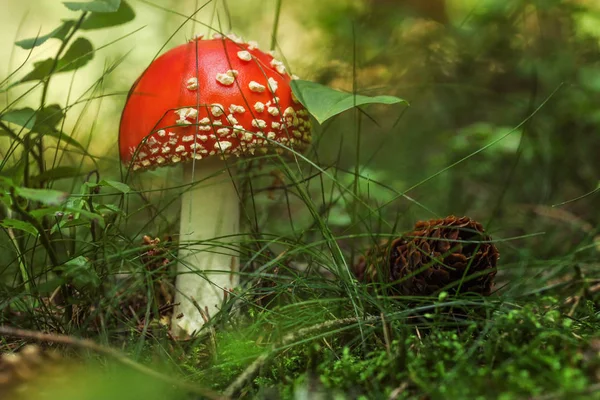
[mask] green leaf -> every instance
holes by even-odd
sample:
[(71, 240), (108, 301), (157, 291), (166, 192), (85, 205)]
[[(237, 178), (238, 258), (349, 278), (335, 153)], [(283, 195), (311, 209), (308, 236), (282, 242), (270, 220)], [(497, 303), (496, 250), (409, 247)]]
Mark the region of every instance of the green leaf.
[(48, 205), (57, 205), (62, 203), (68, 198), (68, 193), (51, 189), (41, 189), (23, 188), (15, 187), (15, 193), (19, 196), (32, 201), (36, 201)]
[(0, 120), (19, 125), (28, 129), (33, 129), (36, 119), (36, 113), (33, 109), (29, 108), (19, 109), (11, 110), (4, 114), (0, 115)]
[(49, 33), (45, 35), (40, 36), (33, 38), (20, 40), (14, 43), (18, 46), (24, 49), (31, 49), (41, 45), (49, 39), (53, 38), (55, 39), (64, 40), (66, 36), (69, 32), (75, 22), (74, 20), (65, 20), (61, 25)]
[(337, 91), (326, 86), (314, 82), (299, 80), (293, 80), (291, 84), (294, 94), (298, 99), (308, 110), (315, 119), (321, 124), (332, 117), (356, 106), (371, 104), (393, 104), (402, 103), (409, 104), (404, 100), (394, 96), (377, 96), (373, 97)]
[(43, 133), (47, 136), (53, 137), (61, 142), (64, 142), (81, 150), (84, 154), (88, 154), (87, 149), (76, 140), (71, 137), (62, 131), (55, 130)]
[(95, 0), (83, 3), (79, 2), (65, 2), (63, 3), (66, 7), (72, 11), (82, 11), (104, 13), (109, 13), (114, 12), (118, 10), (121, 2), (121, 0)]
[(99, 29), (124, 24), (134, 19), (135, 13), (133, 9), (124, 1), (122, 1), (118, 10), (112, 13), (93, 13), (85, 20), (81, 26), (81, 30), (88, 30)]
[(32, 224), (28, 222), (19, 220), (6, 218), (6, 219), (0, 220), (0, 226), (6, 228), (10, 228), (20, 230), (30, 234), (36, 237), (38, 236), (38, 232)]
[(82, 175), (84, 173), (78, 168), (65, 166), (59, 167), (61, 166), (46, 170), (41, 174), (30, 177), (30, 183), (48, 182), (57, 180), (61, 179), (70, 178)]
[(123, 183), (117, 181), (107, 180), (102, 180), (97, 184), (100, 186), (106, 186), (111, 187), (125, 194), (129, 193), (131, 190), (129, 186)]
[[(94, 50), (91, 42), (87, 39), (80, 37), (73, 42), (65, 54), (58, 62), (54, 71), (55, 73), (66, 72), (77, 69), (87, 64), (94, 57)], [(54, 59), (51, 58), (34, 63), (34, 69), (19, 82), (26, 82), (34, 80), (42, 80), (48, 76), (52, 71), (54, 63)]]
[(79, 206), (75, 205), (72, 207), (68, 206), (64, 208), (65, 212), (69, 212), (73, 213), (73, 220), (79, 220), (81, 216), (88, 220), (95, 220), (100, 228), (105, 229), (105, 222), (103, 216), (97, 213), (94, 213), (83, 208), (86, 204), (85, 202), (81, 201)]
[(32, 130), (39, 133), (44, 134), (55, 130), (55, 128), (60, 122), (63, 118), (64, 114), (61, 107), (57, 104), (53, 104), (43, 108), (42, 110), (37, 111), (36, 116), (36, 122)]
[(70, 260), (58, 268), (63, 272), (63, 277), (72, 282), (78, 287), (87, 286), (98, 287), (100, 284), (100, 279), (97, 273), (88, 259), (82, 256), (79, 256)]

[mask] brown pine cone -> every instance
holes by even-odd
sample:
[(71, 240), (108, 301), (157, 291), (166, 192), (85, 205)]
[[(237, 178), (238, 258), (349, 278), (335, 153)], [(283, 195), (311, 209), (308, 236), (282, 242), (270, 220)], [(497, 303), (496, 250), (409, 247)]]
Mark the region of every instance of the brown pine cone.
[(496, 271), (495, 269), (499, 255), (498, 250), (484, 230), (481, 224), (466, 217), (449, 216), (445, 218), (418, 222), (412, 232), (373, 248), (365, 256), (360, 258), (355, 268), (356, 275), (359, 280), (367, 282), (393, 282), (393, 289), (402, 295), (425, 296), (436, 294), (445, 288), (449, 293), (463, 292), (473, 292), (488, 296), (491, 292)]

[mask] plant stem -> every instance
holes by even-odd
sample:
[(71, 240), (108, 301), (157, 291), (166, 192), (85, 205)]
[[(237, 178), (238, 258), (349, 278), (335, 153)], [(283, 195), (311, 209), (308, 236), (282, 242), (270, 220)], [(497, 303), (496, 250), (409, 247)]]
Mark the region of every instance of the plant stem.
[(12, 202), (12, 207), (15, 212), (20, 215), (23, 220), (29, 223), (34, 226), (40, 236), (40, 240), (42, 244), (46, 250), (52, 264), (55, 268), (59, 265), (58, 258), (55, 252), (49, 237), (46, 231), (39, 222), (39, 221), (26, 211), (19, 206), (17, 196), (13, 187), (12, 186), (9, 190)]
[[(70, 41), (81, 26), (87, 16), (87, 12), (83, 12), (79, 19), (70, 32), (62, 42), (54, 58), (53, 63), (48, 73), (47, 78), (43, 83), (42, 93), (40, 101), (40, 111), (44, 108), (47, 96), (49, 84), (52, 76), (56, 69), (61, 56)], [(45, 168), (43, 156), (44, 151), (43, 138), (44, 137), (40, 136), (37, 143), (37, 147), (39, 156), (38, 163), (39, 175), (44, 172)], [(44, 182), (40, 182), (39, 186), (43, 187)]]
[(276, 5), (275, 14), (274, 25), (273, 27), (271, 41), (270, 50), (275, 50), (277, 39), (277, 34), (279, 23), (281, 10), (281, 6), (282, 0), (276, 0)]
[[(213, 316), (217, 313), (223, 300), (224, 290), (238, 285), (239, 256), (238, 251), (233, 244), (227, 244), (236, 240), (239, 233), (239, 223), (240, 215), (238, 194), (227, 169), (227, 163), (214, 157), (208, 159), (184, 164), (184, 183), (195, 185), (182, 194), (180, 230), (180, 245), (178, 257), (175, 303), (179, 303), (175, 309), (171, 327), (176, 336), (190, 334), (203, 328), (204, 321), (194, 302), (203, 308), (208, 307), (208, 315)], [(176, 317), (183, 314), (181, 318)]]

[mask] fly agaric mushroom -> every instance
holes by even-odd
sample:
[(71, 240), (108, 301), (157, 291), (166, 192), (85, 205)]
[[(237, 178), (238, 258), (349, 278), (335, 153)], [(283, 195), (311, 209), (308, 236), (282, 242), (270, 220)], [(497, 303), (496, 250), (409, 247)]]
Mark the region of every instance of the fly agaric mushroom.
[(175, 334), (192, 334), (205, 324), (193, 300), (202, 308), (207, 307), (210, 315), (214, 315), (222, 301), (224, 290), (236, 286), (238, 282), (239, 260), (231, 245), (218, 249), (205, 243), (212, 240), (231, 241), (239, 234), (239, 199), (226, 158), (231, 155), (248, 156), (293, 148), (298, 151), (305, 149), (311, 141), (309, 114), (293, 95), (290, 85), (291, 79), (282, 62), (259, 50), (255, 42), (244, 42), (236, 36), (216, 36), (208, 41), (198, 37), (167, 52), (153, 61), (133, 86), (127, 99), (120, 123), (120, 153), (122, 161), (129, 164), (134, 171), (183, 163), (184, 183), (192, 186), (182, 194), (180, 233), (181, 242), (189, 242), (179, 248), (175, 303), (179, 303), (175, 310), (171, 328)]

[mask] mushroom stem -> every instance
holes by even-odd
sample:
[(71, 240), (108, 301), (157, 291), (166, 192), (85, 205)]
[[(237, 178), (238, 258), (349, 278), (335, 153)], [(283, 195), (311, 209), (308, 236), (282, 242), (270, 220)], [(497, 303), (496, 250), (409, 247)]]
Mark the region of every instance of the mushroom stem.
[(228, 164), (217, 157), (210, 158), (184, 164), (184, 183), (194, 185), (182, 195), (180, 231), (180, 246), (178, 257), (175, 302), (179, 304), (174, 311), (172, 323), (172, 330), (175, 336), (184, 336), (200, 329), (205, 322), (192, 299), (203, 309), (207, 307), (210, 316), (214, 316), (223, 302), (224, 290), (232, 288), (238, 285), (239, 258), (234, 243), (239, 233), (239, 201), (237, 193), (228, 171)]

